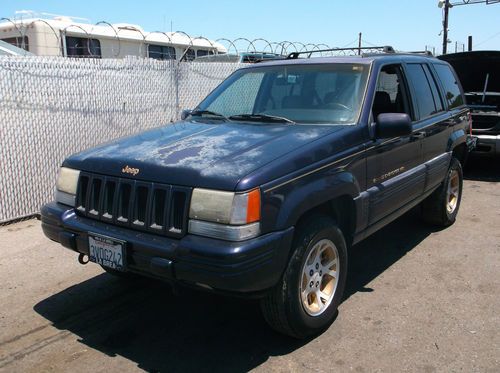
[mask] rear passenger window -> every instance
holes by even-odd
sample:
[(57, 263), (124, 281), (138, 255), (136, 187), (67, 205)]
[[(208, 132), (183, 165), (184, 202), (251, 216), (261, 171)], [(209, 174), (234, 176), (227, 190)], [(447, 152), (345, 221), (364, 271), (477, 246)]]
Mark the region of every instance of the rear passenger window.
[(426, 65), (422, 65), (423, 67), (431, 87), (432, 92), (437, 111), (438, 112), (443, 111), (444, 109), (440, 94), (439, 93), (436, 82), (428, 66)]
[(446, 94), (446, 98), (448, 102), (450, 108), (455, 108), (463, 105), (464, 103), (463, 95), (462, 94), (456, 78), (452, 71), (448, 65), (439, 64), (435, 64), (434, 66), (439, 77), (443, 85)]
[(408, 64), (407, 66), (408, 74), (414, 88), (419, 111), (419, 119), (423, 119), (434, 114), (438, 111), (435, 104), (434, 99), (433, 93), (429, 82), (427, 77), (421, 64)]

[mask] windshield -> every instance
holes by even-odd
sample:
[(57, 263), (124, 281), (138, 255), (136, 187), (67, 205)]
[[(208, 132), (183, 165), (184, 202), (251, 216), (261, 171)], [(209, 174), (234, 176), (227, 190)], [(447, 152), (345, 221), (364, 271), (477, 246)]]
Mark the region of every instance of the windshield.
[(285, 123), (312, 124), (355, 124), (358, 118), (365, 90), (368, 73), (368, 66), (356, 64), (337, 64), (317, 64), (265, 66), (239, 70), (232, 75), (216, 89), (198, 106), (196, 110), (213, 112), (230, 119), (255, 120), (266, 122), (272, 117), (282, 118)]

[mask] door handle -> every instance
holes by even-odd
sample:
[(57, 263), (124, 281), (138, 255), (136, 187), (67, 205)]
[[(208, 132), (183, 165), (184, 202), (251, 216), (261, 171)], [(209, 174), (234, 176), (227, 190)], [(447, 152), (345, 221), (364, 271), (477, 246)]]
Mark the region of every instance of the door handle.
[(418, 139), (422, 139), (426, 137), (426, 133), (424, 132), (415, 132), (417, 133), (413, 133), (410, 137), (410, 139), (416, 140)]

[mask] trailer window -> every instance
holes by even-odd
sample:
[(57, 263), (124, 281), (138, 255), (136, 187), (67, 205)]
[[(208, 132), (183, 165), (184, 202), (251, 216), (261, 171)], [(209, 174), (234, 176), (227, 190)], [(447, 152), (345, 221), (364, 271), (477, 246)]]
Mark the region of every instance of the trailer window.
[(29, 41), (27, 36), (23, 36), (25, 37), (13, 37), (0, 39), (1, 40), (12, 45), (16, 47), (21, 48), (27, 51), (29, 51)]
[(80, 58), (84, 57), (97, 58), (101, 58), (101, 50), (100, 41), (97, 39), (84, 38), (78, 37), (74, 37), (66, 36), (66, 51), (68, 57)]
[(197, 58), (198, 57), (209, 55), (214, 55), (214, 52), (210, 50), (206, 50), (200, 49), (196, 51)]
[(189, 48), (186, 52), (183, 59), (186, 61), (191, 61), (195, 59), (196, 55), (195, 49)]
[(159, 60), (167, 60), (176, 59), (176, 52), (174, 47), (161, 45), (157, 45), (149, 44), (148, 47), (148, 57), (151, 58)]

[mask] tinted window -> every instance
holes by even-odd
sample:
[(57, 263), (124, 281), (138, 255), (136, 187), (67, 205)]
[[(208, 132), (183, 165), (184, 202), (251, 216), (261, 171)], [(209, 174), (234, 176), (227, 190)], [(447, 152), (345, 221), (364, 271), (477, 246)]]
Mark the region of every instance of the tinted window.
[(176, 57), (176, 52), (174, 47), (161, 45), (154, 45), (150, 44), (149, 46), (148, 44), (148, 54), (149, 58), (151, 58), (161, 60), (166, 60), (175, 59)]
[(101, 52), (100, 41), (96, 39), (85, 38), (75, 37), (66, 36), (66, 49), (68, 57), (88, 57), (101, 58)]
[(456, 78), (449, 66), (440, 64), (435, 64), (434, 66), (439, 77), (443, 85), (445, 92), (446, 98), (448, 102), (450, 108), (458, 107), (464, 104), (464, 100)]
[(429, 83), (431, 88), (434, 99), (434, 104), (435, 102), (437, 112), (443, 111), (444, 110), (443, 105), (439, 91), (437, 87), (436, 82), (428, 66), (426, 65), (422, 65), (426, 74)]
[(27, 51), (29, 51), (29, 43), (28, 38), (29, 37), (26, 36), (22, 37), (13, 37), (0, 39), (1, 40), (12, 45), (16, 47), (21, 48)]
[(416, 99), (419, 111), (419, 119), (425, 118), (436, 113), (437, 111), (434, 100), (431, 87), (421, 64), (408, 64), (407, 67), (409, 78), (411, 81), (415, 91)]

